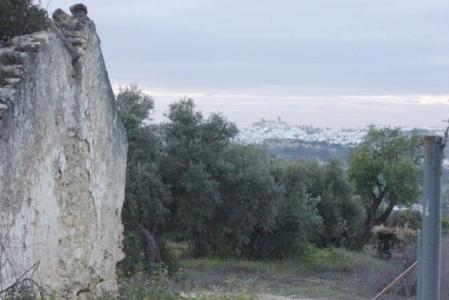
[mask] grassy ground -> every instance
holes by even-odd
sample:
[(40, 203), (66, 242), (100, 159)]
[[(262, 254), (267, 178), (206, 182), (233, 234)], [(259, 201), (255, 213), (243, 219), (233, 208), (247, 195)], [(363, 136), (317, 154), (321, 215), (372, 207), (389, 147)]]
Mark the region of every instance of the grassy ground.
[[(371, 299), (411, 264), (417, 258), (410, 249), (400, 252), (402, 257), (387, 261), (377, 259), (365, 253), (350, 252), (340, 249), (318, 249), (310, 246), (294, 259), (269, 261), (253, 261), (241, 259), (229, 259), (207, 258), (195, 259), (189, 258), (187, 246), (182, 244), (170, 244), (169, 248), (180, 270), (169, 276), (163, 267), (158, 276), (152, 275), (150, 279), (145, 273), (134, 274), (131, 278), (124, 276), (121, 280), (121, 296), (106, 297), (103, 299), (150, 300), (176, 300), (187, 299), (210, 300), (264, 300), (319, 299), (324, 300), (337, 299)], [(416, 274), (414, 270), (382, 300), (402, 300), (417, 299), (413, 292), (416, 285)], [(441, 299), (449, 299), (449, 238), (447, 235), (442, 238)]]
[[(177, 261), (178, 269), (174, 274), (168, 275), (166, 268), (161, 268), (160, 272), (149, 277), (144, 273), (138, 273), (131, 277), (125, 277), (121, 282), (121, 297), (107, 297), (103, 299), (156, 300), (176, 300), (187, 299), (210, 300), (264, 300), (319, 299), (323, 300), (330, 299), (342, 300), (371, 299), (407, 267), (397, 263), (376, 259), (365, 253), (351, 252), (335, 248), (319, 249), (311, 246), (303, 250), (299, 256), (293, 259), (265, 261), (255, 261), (240, 259), (229, 259), (209, 258), (193, 259), (185, 254), (186, 250), (184, 245), (175, 244), (169, 246)], [(405, 292), (410, 291), (410, 287), (414, 285), (415, 274), (411, 274), (408, 279), (388, 296), (382, 299), (415, 299), (401, 296)]]
[[(342, 299), (346, 300), (357, 299), (370, 299), (399, 272), (400, 267), (372, 258), (366, 254), (350, 252), (338, 249), (311, 249), (299, 258), (286, 260), (272, 261), (252, 261), (237, 259), (228, 259), (224, 260), (211, 258), (201, 259), (187, 259), (180, 261), (181, 273), (171, 283), (172, 288), (179, 291), (186, 295), (194, 295), (208, 292), (217, 295), (227, 295), (235, 293), (249, 297), (240, 299)], [(396, 295), (390, 299), (408, 299)]]

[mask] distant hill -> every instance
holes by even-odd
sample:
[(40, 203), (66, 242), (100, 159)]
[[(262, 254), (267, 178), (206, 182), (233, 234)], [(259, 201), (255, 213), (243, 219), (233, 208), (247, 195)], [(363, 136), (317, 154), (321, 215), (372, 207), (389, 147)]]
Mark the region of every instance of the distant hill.
[(309, 142), (325, 142), (329, 144), (351, 145), (355, 145), (360, 142), (360, 141), (366, 133), (366, 128), (322, 128), (309, 125), (290, 125), (278, 118), (278, 120), (274, 121), (262, 119), (260, 122), (253, 123), (252, 127), (243, 128), (238, 139), (245, 143), (263, 144), (264, 141), (269, 140), (299, 140)]
[(324, 162), (332, 158), (336, 158), (343, 161), (347, 161), (347, 159), (351, 146), (342, 144), (335, 144), (322, 141), (318, 142), (314, 141), (305, 141), (297, 139), (266, 139), (262, 144), (269, 153), (279, 157), (285, 158), (290, 160), (299, 159), (315, 159), (319, 162)]
[[(242, 129), (238, 137), (238, 141), (247, 144), (260, 144), (272, 155), (290, 160), (301, 159), (315, 159), (320, 163), (324, 163), (331, 158), (336, 158), (342, 161), (347, 168), (348, 164), (348, 158), (351, 148), (355, 147), (363, 138), (367, 132), (367, 128), (350, 129), (352, 128), (321, 128), (308, 125), (290, 125), (278, 118), (278, 120), (274, 121), (262, 119), (260, 122), (255, 123), (250, 127)], [(444, 211), (449, 215), (449, 145), (445, 150), (445, 159), (443, 163), (442, 186), (442, 202)], [(434, 134), (443, 135), (444, 128), (421, 128), (417, 129), (407, 128), (402, 128), (406, 132), (416, 131), (420, 134), (425, 135)]]
[[(350, 149), (358, 144), (363, 138), (367, 132), (367, 128), (331, 128), (327, 127), (323, 128), (309, 125), (290, 125), (279, 118), (276, 120), (269, 120), (263, 119), (249, 127), (242, 129), (238, 137), (239, 141), (246, 144), (258, 144), (263, 145), (268, 152), (276, 156), (288, 159), (315, 159), (320, 162), (324, 162), (331, 158), (336, 158), (346, 162)], [(403, 128), (404, 132), (418, 131), (421, 135), (432, 134), (443, 134), (443, 128)], [(444, 168), (449, 169), (449, 160), (445, 160)], [(446, 148), (446, 157), (449, 156), (448, 148)]]

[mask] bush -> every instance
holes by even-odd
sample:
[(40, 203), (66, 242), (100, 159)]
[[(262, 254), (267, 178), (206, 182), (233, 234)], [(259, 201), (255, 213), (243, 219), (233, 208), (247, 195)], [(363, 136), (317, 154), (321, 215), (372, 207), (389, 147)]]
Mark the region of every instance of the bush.
[(387, 226), (392, 227), (396, 227), (407, 228), (415, 230), (421, 229), (422, 225), (422, 216), (420, 212), (418, 211), (413, 211), (407, 210), (405, 211), (399, 211), (392, 213), (387, 223)]
[(16, 36), (31, 33), (45, 29), (48, 23), (48, 18), (47, 11), (41, 7), (40, 1), (36, 4), (33, 0), (0, 0), (0, 43), (3, 43)]
[(125, 258), (119, 262), (118, 266), (121, 272), (127, 275), (147, 270), (148, 268), (148, 264), (144, 250), (145, 248), (145, 242), (137, 231), (131, 229), (125, 224), (124, 236), (123, 243), (123, 249), (125, 254)]
[(379, 226), (374, 229), (372, 240), (372, 246), (380, 258), (411, 261), (416, 260), (416, 253), (417, 231), (406, 228), (395, 228)]

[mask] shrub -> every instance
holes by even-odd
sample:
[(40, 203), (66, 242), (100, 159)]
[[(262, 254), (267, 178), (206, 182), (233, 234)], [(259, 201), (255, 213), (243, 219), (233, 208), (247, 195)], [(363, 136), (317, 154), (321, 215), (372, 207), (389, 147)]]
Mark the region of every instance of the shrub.
[(420, 212), (417, 211), (413, 211), (407, 210), (405, 211), (399, 211), (392, 213), (387, 223), (387, 226), (392, 227), (398, 227), (407, 228), (415, 230), (421, 229), (422, 223), (422, 216)]
[(137, 231), (129, 229), (125, 227), (124, 233), (123, 246), (124, 253), (126, 254), (125, 258), (118, 264), (120, 271), (127, 275), (138, 272), (147, 270), (148, 264), (144, 251), (145, 247), (145, 242)]
[(0, 43), (3, 43), (15, 36), (31, 33), (45, 29), (48, 23), (48, 18), (47, 11), (41, 7), (41, 2), (33, 3), (33, 0), (0, 0)]
[(413, 261), (416, 257), (416, 251), (417, 231), (406, 228), (395, 228), (379, 226), (374, 229), (372, 241), (372, 246), (380, 258), (402, 260)]

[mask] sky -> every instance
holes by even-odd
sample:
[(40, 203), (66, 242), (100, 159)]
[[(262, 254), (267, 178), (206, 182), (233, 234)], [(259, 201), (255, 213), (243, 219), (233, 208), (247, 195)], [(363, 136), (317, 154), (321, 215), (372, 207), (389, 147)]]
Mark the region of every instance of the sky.
[[(372, 124), (412, 127), (443, 127), (442, 119), (449, 119), (449, 2), (443, 0), (190, 0), (85, 0), (90, 16), (96, 23), (111, 81), (115, 89), (134, 83), (154, 97), (156, 106), (155, 119), (160, 121), (169, 104), (183, 97), (194, 98), (199, 108), (206, 113), (219, 111), (242, 127), (263, 118), (274, 119), (280, 116), (289, 123), (336, 127), (361, 127)], [(74, 1), (52, 0), (48, 7), (51, 12), (58, 7), (67, 10)]]

